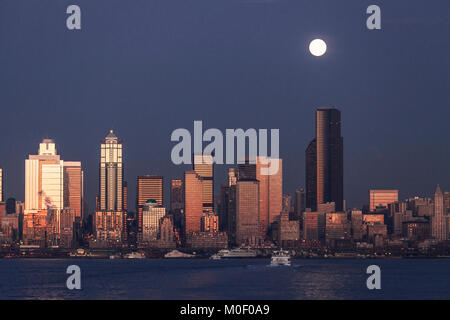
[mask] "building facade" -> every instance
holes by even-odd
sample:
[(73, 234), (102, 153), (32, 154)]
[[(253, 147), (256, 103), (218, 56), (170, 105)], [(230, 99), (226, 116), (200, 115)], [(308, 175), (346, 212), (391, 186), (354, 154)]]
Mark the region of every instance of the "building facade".
[(181, 210), (184, 208), (183, 182), (182, 179), (172, 179), (171, 181), (170, 194), (170, 211)]
[(195, 173), (199, 176), (202, 181), (202, 185), (203, 211), (209, 213), (214, 211), (214, 177), (213, 156), (209, 155), (194, 154), (193, 169)]
[(398, 190), (370, 190), (369, 193), (370, 203), (369, 210), (374, 212), (377, 207), (383, 207), (388, 208), (389, 204), (391, 204), (395, 202), (398, 202)]
[(258, 244), (261, 240), (260, 215), (260, 182), (257, 180), (238, 180), (236, 187), (236, 244), (241, 245), (245, 244), (252, 245)]
[(434, 214), (432, 218), (432, 237), (438, 241), (442, 241), (447, 240), (447, 221), (446, 216), (444, 212), (444, 197), (439, 185), (438, 185), (435, 191), (434, 198)]
[(158, 176), (147, 175), (143, 176), (137, 176), (136, 193), (136, 209), (138, 220), (138, 232), (143, 232), (143, 210), (145, 205), (149, 199), (155, 200), (158, 206), (163, 206), (163, 176)]
[(143, 210), (143, 222), (142, 241), (146, 242), (147, 241), (154, 241), (158, 239), (160, 228), (161, 219), (166, 215), (166, 211), (165, 207), (159, 206), (156, 200), (150, 198), (145, 204)]
[(193, 232), (197, 232), (201, 231), (201, 219), (203, 215), (203, 181), (201, 177), (194, 171), (186, 171), (184, 177), (184, 206), (185, 210), (184, 215), (184, 231), (185, 235), (189, 234)]
[(100, 180), (99, 187), (99, 207), (100, 211), (123, 211), (123, 177), (124, 173), (123, 160), (123, 144), (121, 140), (120, 141), (111, 129), (110, 132), (101, 143), (99, 176)]
[(334, 202), (336, 206), (337, 211), (344, 211), (343, 184), (343, 139), (341, 135), (341, 114), (339, 110), (335, 108), (326, 108), (316, 110), (316, 136), (308, 146), (305, 152), (306, 168), (305, 177), (306, 181), (306, 207), (310, 208), (314, 212), (318, 204), (330, 202)]

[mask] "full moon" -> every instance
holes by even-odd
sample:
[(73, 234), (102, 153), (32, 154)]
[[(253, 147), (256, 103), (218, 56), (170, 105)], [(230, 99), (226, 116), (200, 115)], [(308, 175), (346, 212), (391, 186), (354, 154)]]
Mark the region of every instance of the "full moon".
[(321, 39), (316, 39), (312, 41), (311, 42), (309, 46), (309, 50), (311, 54), (318, 57), (324, 55), (327, 49), (327, 46), (325, 42)]

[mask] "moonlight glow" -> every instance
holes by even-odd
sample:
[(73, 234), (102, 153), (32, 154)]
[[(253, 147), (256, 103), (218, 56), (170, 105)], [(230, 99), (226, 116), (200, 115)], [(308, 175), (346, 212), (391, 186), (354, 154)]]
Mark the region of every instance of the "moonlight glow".
[(316, 39), (312, 41), (311, 42), (309, 46), (309, 50), (311, 54), (318, 57), (324, 55), (327, 49), (327, 46), (325, 42), (321, 39)]

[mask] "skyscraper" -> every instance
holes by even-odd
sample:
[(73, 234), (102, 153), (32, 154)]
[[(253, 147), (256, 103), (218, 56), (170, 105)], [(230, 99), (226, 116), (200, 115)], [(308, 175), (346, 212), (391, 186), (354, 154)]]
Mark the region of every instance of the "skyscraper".
[(432, 237), (439, 241), (447, 240), (447, 224), (446, 217), (444, 211), (444, 198), (442, 192), (438, 184), (436, 188), (434, 196), (434, 214), (432, 218)]
[(301, 220), (302, 216), (302, 214), (305, 210), (306, 206), (306, 193), (304, 189), (298, 189), (295, 191), (294, 204), (294, 211), (295, 219), (297, 220)]
[(29, 159), (25, 159), (25, 214), (32, 212), (36, 212), (40, 210), (52, 209), (61, 210), (64, 204), (64, 187), (63, 162), (57, 154), (56, 146), (54, 140), (49, 139), (45, 139), (40, 143), (38, 155), (29, 155)]
[(23, 221), (23, 238), (25, 243), (32, 243), (42, 245), (48, 244), (66, 246), (70, 245), (73, 235), (73, 223), (76, 217), (81, 217), (82, 212), (83, 184), (83, 178), (80, 162), (64, 162), (57, 153), (56, 144), (52, 139), (44, 139), (39, 146), (38, 155), (30, 155), (25, 161), (25, 207)]
[[(316, 167), (315, 187), (316, 193), (315, 197), (316, 201), (316, 205), (329, 202), (335, 202), (337, 211), (342, 211), (344, 207), (343, 192), (343, 139), (341, 135), (341, 115), (339, 110), (335, 108), (327, 108), (316, 110), (316, 139), (311, 142), (306, 151), (306, 159), (307, 199), (308, 205), (314, 206), (314, 204), (311, 198), (314, 194), (314, 187), (312, 179), (314, 178), (313, 169)], [(314, 160), (314, 143), (315, 141), (316, 156)]]
[(306, 208), (310, 208), (313, 211), (317, 210), (317, 159), (316, 152), (317, 154), (316, 145), (316, 139), (313, 139), (308, 146), (305, 152), (305, 175), (306, 197)]
[[(269, 225), (274, 222), (277, 216), (281, 214), (282, 208), (282, 159), (270, 159), (270, 164), (267, 157), (256, 157), (256, 164), (252, 164), (247, 161), (243, 164), (238, 164), (238, 176), (239, 180), (255, 180), (259, 181), (259, 223), (261, 236), (264, 238), (267, 234)], [(278, 170), (275, 174), (267, 175), (262, 174), (262, 169), (267, 168), (275, 162), (278, 162)]]
[(183, 187), (183, 183), (182, 179), (172, 179), (171, 181), (170, 196), (170, 209), (173, 213), (173, 211), (183, 209), (184, 205)]
[(81, 162), (69, 162), (65, 161), (63, 164), (64, 176), (64, 208), (70, 208), (74, 217), (83, 217), (83, 173), (81, 165)]
[(249, 244), (253, 245), (258, 244), (261, 238), (260, 215), (260, 182), (256, 180), (239, 180), (236, 185), (236, 245)]
[(201, 231), (201, 219), (203, 215), (203, 189), (202, 178), (194, 171), (186, 171), (184, 177), (184, 205), (185, 211), (184, 218), (184, 222), (185, 236), (193, 232), (197, 232)]
[(138, 232), (142, 232), (143, 223), (142, 216), (144, 206), (149, 199), (155, 200), (158, 206), (163, 206), (163, 176), (143, 175), (145, 176), (137, 176), (136, 195), (136, 209), (138, 216)]
[(110, 132), (101, 143), (100, 175), (99, 193), (100, 211), (123, 211), (123, 177), (124, 173), (123, 162), (123, 146), (122, 141), (119, 140), (111, 129)]
[(194, 154), (194, 162), (193, 169), (202, 180), (203, 200), (203, 211), (208, 212), (214, 212), (214, 177), (213, 156), (209, 155)]

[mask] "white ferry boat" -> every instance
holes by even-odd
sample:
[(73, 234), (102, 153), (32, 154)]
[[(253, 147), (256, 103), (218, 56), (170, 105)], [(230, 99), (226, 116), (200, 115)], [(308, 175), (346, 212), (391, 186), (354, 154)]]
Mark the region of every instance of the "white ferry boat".
[(290, 266), (291, 264), (291, 258), (288, 251), (282, 250), (282, 249), (278, 251), (274, 251), (271, 258), (271, 262), (270, 265), (275, 266)]
[(219, 251), (219, 252), (216, 254), (222, 258), (252, 258), (257, 256), (257, 252), (253, 250), (249, 249), (236, 248), (236, 249), (229, 250), (225, 249)]

